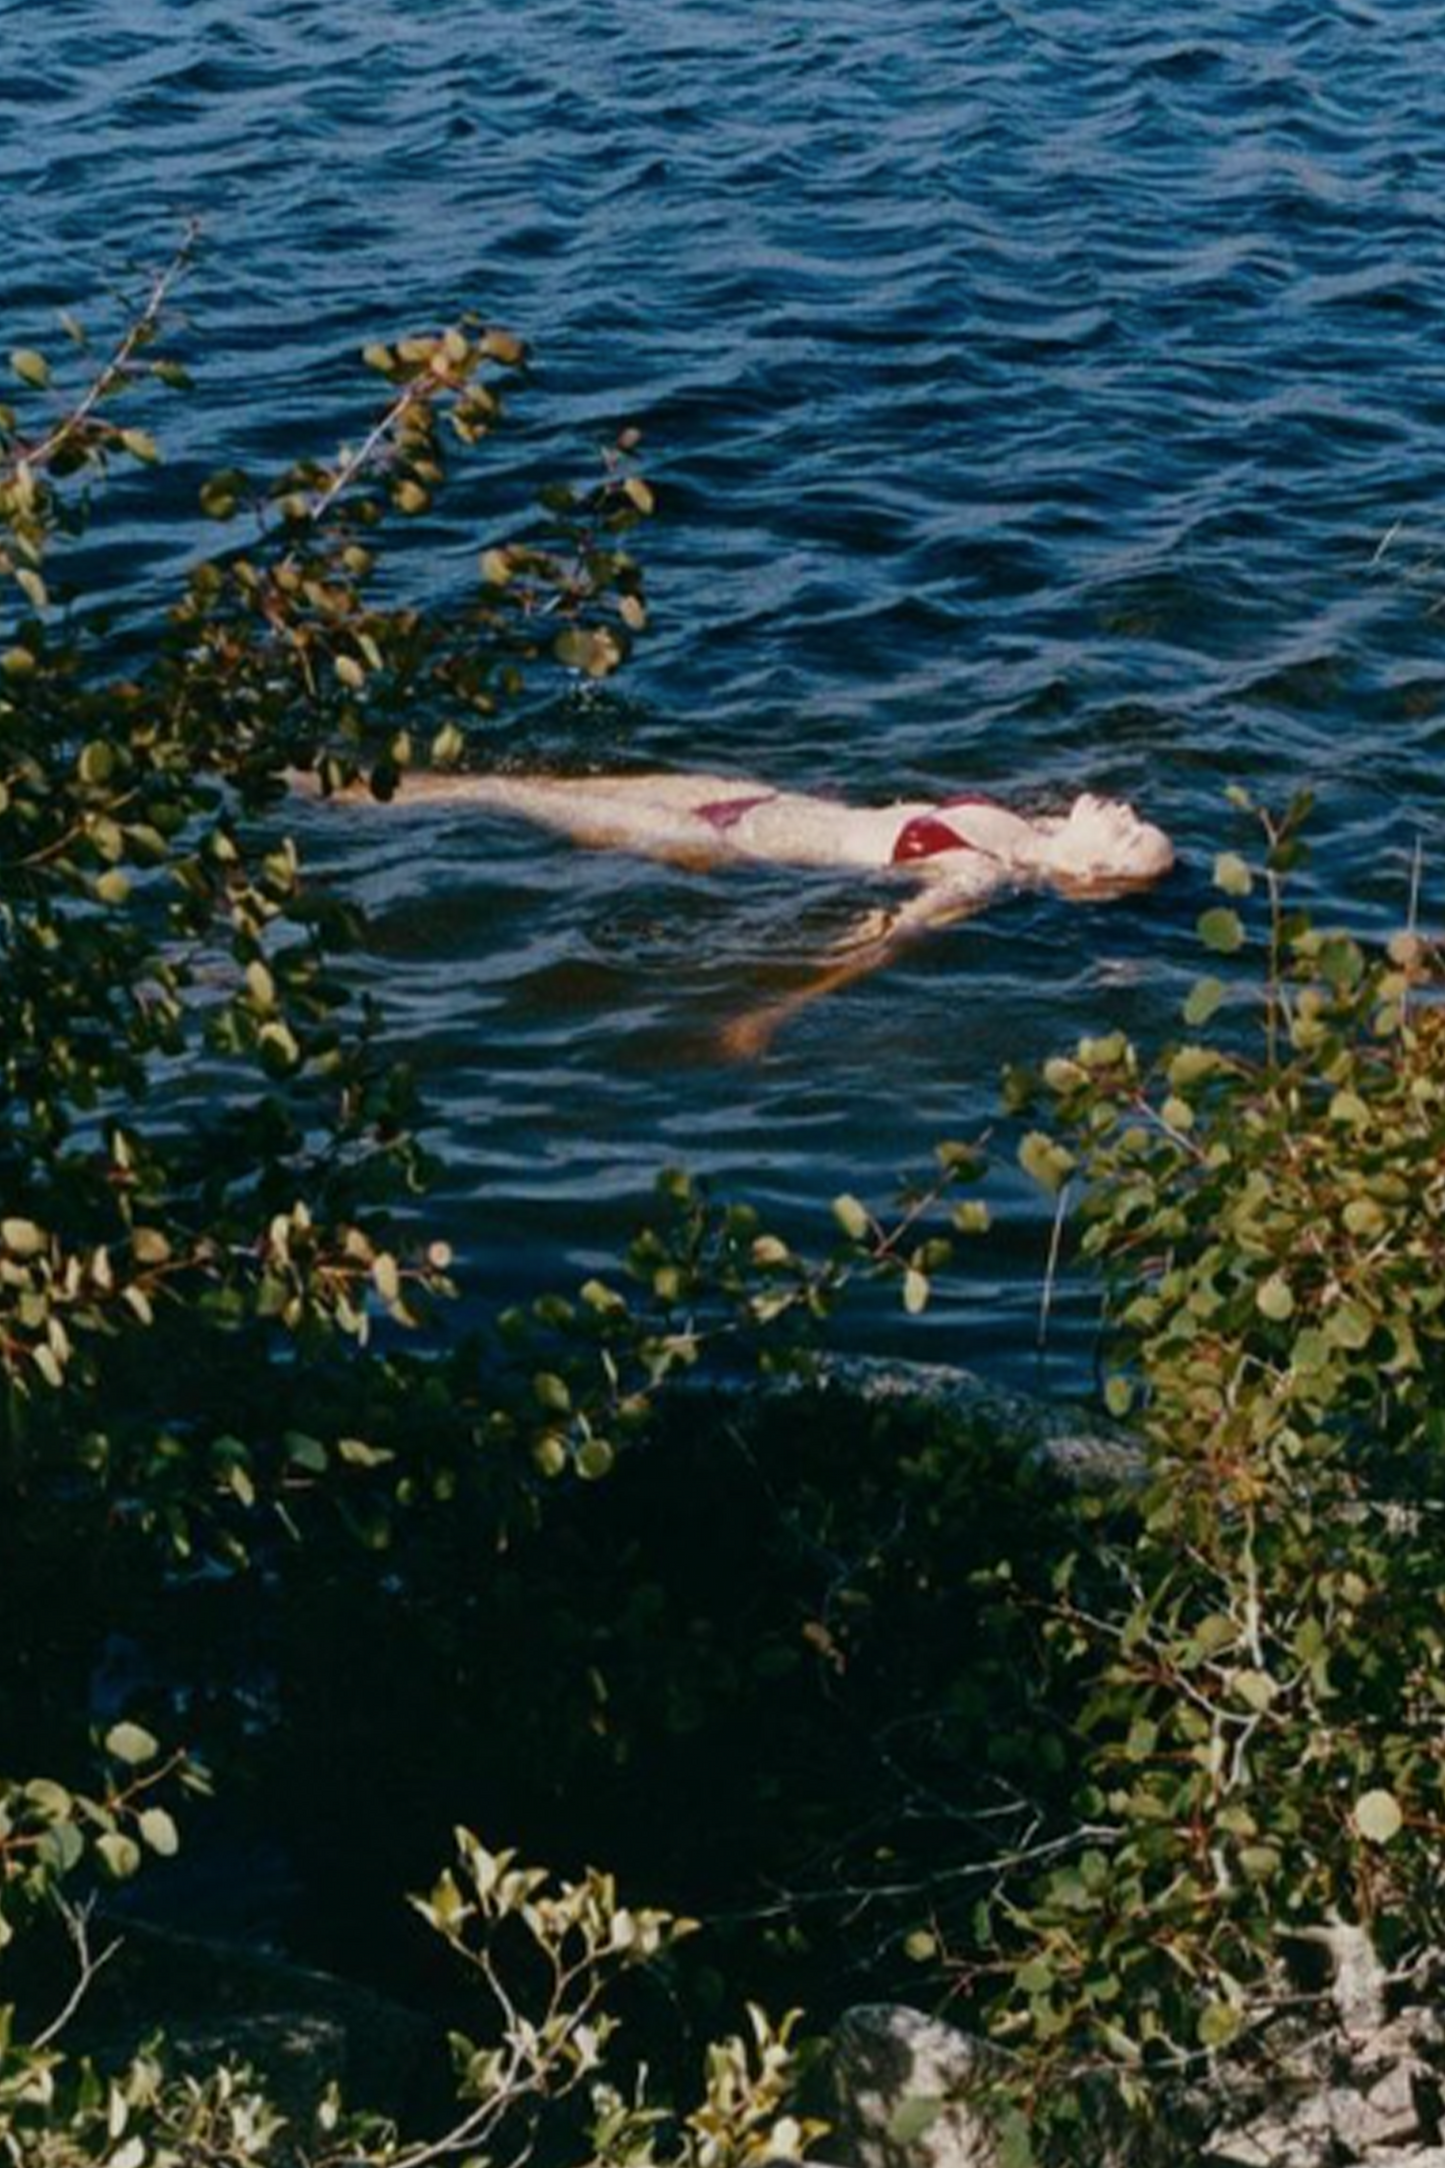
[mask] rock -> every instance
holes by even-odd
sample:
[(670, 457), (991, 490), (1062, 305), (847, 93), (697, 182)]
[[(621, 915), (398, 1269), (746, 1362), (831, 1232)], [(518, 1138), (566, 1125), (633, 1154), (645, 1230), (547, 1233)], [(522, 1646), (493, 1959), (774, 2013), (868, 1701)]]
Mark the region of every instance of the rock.
[(847, 2011), (834, 2033), (830, 2065), (830, 2153), (847, 2168), (1001, 2168), (998, 2133), (994, 2117), (981, 2097), (1006, 2066), (1000, 2052), (952, 2027), (901, 2005), (870, 2005)]
[(111, 2067), (123, 2062), (156, 2032), (164, 2038), (168, 2060), (196, 2075), (222, 2061), (254, 2066), (290, 2117), (304, 2124), (331, 2082), (339, 2082), (347, 2104), (405, 2118), (428, 2115), (453, 2096), (446, 2058), (431, 2020), (356, 1984), (262, 1951), (131, 1920), (124, 1921), (118, 1953), (101, 1975), (74, 2028), (73, 2045)]
[(234, 2017), (226, 2023), (208, 2026), (173, 2023), (166, 2034), (166, 2066), (200, 2078), (223, 2063), (244, 2065), (259, 2074), (273, 2103), (297, 2126), (305, 2129), (330, 2084), (338, 2080), (347, 2065), (349, 2045), (346, 2027), (336, 2018), (305, 2010), (277, 2011)]
[[(1207, 2168), (1342, 2168), (1345, 2163), (1397, 2168), (1445, 2168), (1445, 2150), (1436, 2146), (1432, 2115), (1421, 2106), (1432, 2090), (1430, 2075), (1396, 2025), (1383, 2029), (1376, 2043), (1332, 2082), (1322, 2073), (1317, 2084), (1278, 2098), (1252, 2120), (1217, 2138), (1205, 2154)], [(1388, 2038), (1404, 2052), (1382, 2057), (1378, 2048)]]
[[(903, 1400), (944, 1407), (967, 1417), (981, 1417), (1019, 1441), (1026, 1452), (1054, 1469), (1070, 1486), (1086, 1491), (1140, 1484), (1146, 1467), (1138, 1442), (1076, 1403), (1057, 1402), (1000, 1387), (962, 1366), (853, 1356), (826, 1357), (819, 1366), (822, 1384), (869, 1402)], [(808, 1391), (812, 1387), (790, 1380), (775, 1389)]]
[(1397, 2144), (1418, 2134), (1420, 2120), (1417, 2106), (1415, 2074), (1407, 2063), (1397, 2063), (1367, 2088), (1362, 2105), (1377, 2129), (1368, 2142), (1372, 2144)]

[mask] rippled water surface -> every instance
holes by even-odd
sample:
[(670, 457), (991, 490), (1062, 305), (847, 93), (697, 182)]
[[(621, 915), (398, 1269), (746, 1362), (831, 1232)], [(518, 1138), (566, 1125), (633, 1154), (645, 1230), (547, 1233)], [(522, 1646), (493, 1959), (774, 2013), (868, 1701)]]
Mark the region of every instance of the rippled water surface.
[[(999, 1064), (1112, 1022), (1160, 1031), (1189, 979), (1211, 852), (1231, 839), (1222, 786), (1317, 784), (1320, 899), (1375, 923), (1402, 907), (1414, 838), (1425, 839), (1427, 905), (1445, 896), (1440, 754), (1445, 680), (1445, 11), (1422, 0), (908, 0), (489, 0), (0, 0), (0, 155), (8, 340), (33, 336), (130, 258), (158, 259), (192, 212), (209, 238), (186, 302), (204, 410), (175, 414), (160, 495), (125, 489), (123, 538), (141, 597), (195, 545), (194, 482), (223, 459), (278, 459), (356, 429), (359, 342), (480, 308), (535, 343), (536, 383), (429, 543), (438, 592), (466, 576), (478, 527), (508, 519), (543, 473), (580, 464), (621, 419), (642, 425), (665, 516), (647, 542), (657, 633), (616, 693), (567, 696), (538, 728), (576, 763), (705, 766), (879, 797), (977, 785), (1041, 802), (1085, 785), (1132, 796), (1178, 835), (1184, 870), (1150, 898), (1088, 910), (1043, 897), (1012, 900), (802, 1015), (760, 1066), (720, 1063), (717, 1029), (876, 899), (833, 876), (686, 875), (443, 813), (316, 838), (359, 876), (379, 918), (375, 977), (426, 1078), (451, 1176), (436, 1209), (484, 1290), (554, 1282), (609, 1255), (661, 1162), (682, 1159), (798, 1217), (811, 1196), (883, 1187), (937, 1138), (988, 1118)], [(1017, 1362), (1030, 1334), (1044, 1230), (1022, 1191), (991, 1282), (936, 1313), (927, 1351)]]

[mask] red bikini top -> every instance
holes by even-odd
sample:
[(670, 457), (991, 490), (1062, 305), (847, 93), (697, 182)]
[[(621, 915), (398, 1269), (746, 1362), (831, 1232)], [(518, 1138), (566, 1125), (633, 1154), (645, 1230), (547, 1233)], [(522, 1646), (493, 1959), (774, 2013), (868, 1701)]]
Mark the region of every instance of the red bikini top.
[[(895, 864), (917, 861), (952, 851), (967, 851), (980, 849), (934, 813), (915, 816), (904, 824), (895, 839), (890, 861)], [(967, 793), (949, 797), (941, 802), (940, 811), (970, 805), (994, 806), (997, 802), (981, 793)]]

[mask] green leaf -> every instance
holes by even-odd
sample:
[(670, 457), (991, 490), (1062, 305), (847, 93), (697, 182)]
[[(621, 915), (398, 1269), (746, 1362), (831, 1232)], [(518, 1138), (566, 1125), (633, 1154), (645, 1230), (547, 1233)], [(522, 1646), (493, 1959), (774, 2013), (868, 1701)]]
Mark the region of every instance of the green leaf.
[(1326, 1334), (1317, 1328), (1310, 1327), (1299, 1333), (1294, 1342), (1290, 1359), (1295, 1370), (1304, 1375), (1316, 1375), (1328, 1365), (1332, 1354), (1331, 1344)]
[(1357, 988), (1365, 973), (1365, 960), (1359, 945), (1347, 936), (1332, 936), (1324, 942), (1320, 952), (1319, 965), (1321, 975), (1337, 994), (1347, 994)]
[(53, 1873), (60, 1876), (68, 1875), (80, 1862), (84, 1855), (85, 1840), (79, 1827), (73, 1821), (64, 1820), (56, 1822), (42, 1833), (36, 1847), (37, 1858)]
[(210, 478), (201, 488), (199, 495), (200, 508), (205, 515), (218, 521), (227, 521), (235, 515), (239, 501), (239, 478), (228, 473)]
[(336, 1445), (337, 1456), (346, 1464), (367, 1469), (373, 1469), (392, 1463), (397, 1458), (394, 1449), (377, 1447), (362, 1439), (352, 1436), (338, 1438)]
[(172, 1816), (162, 1807), (150, 1807), (139, 1816), (139, 1831), (144, 1843), (159, 1857), (172, 1857), (178, 1852), (180, 1845), (179, 1832)]
[(1227, 990), (1223, 982), (1215, 977), (1207, 976), (1200, 979), (1192, 989), (1183, 1006), (1184, 1021), (1192, 1028), (1200, 1028), (1209, 1021), (1225, 999)]
[(14, 577), (34, 609), (38, 612), (43, 612), (51, 606), (49, 592), (42, 575), (28, 567), (20, 567), (15, 570)]
[(1233, 2005), (1221, 2002), (1214, 2002), (1205, 2006), (1197, 2021), (1197, 2036), (1201, 2045), (1207, 2049), (1217, 2049), (1227, 2046), (1237, 2038), (1242, 2028), (1243, 2020), (1242, 2012)]
[(105, 1735), (104, 1743), (106, 1751), (115, 1759), (129, 1766), (139, 1766), (155, 1758), (159, 1751), (159, 1743), (149, 1731), (131, 1721), (122, 1721), (113, 1726)]
[(533, 1393), (537, 1402), (543, 1409), (556, 1414), (566, 1415), (572, 1411), (572, 1397), (566, 1382), (555, 1373), (541, 1372), (533, 1378)]
[(1036, 2168), (1037, 2158), (1032, 2142), (1028, 2121), (1023, 2111), (1014, 2108), (1004, 2115), (999, 2126), (997, 2154), (998, 2168)]
[(832, 1206), (833, 1216), (845, 1235), (854, 1242), (862, 1242), (867, 1239), (871, 1226), (870, 1216), (861, 1201), (855, 1196), (845, 1193), (834, 1198)]
[(115, 771), (116, 755), (111, 745), (101, 738), (84, 745), (77, 763), (78, 773), (85, 784), (98, 788), (109, 782)]
[(533, 1460), (539, 1472), (546, 1478), (554, 1479), (564, 1473), (570, 1463), (565, 1439), (550, 1431), (537, 1440), (532, 1449)]
[(34, 388), (43, 389), (49, 385), (51, 377), (50, 368), (44, 356), (38, 350), (22, 347), (11, 351), (9, 363), (14, 374), (18, 379)]
[(505, 367), (513, 368), (522, 366), (526, 359), (527, 350), (523, 341), (515, 335), (497, 327), (491, 327), (484, 333), (479, 343), (482, 353)]
[(322, 1474), (326, 1472), (330, 1458), (326, 1445), (320, 1440), (310, 1435), (289, 1430), (282, 1439), (288, 1464), (309, 1474)]
[(52, 1779), (38, 1778), (29, 1781), (24, 1788), (24, 1798), (51, 1819), (62, 1819), (70, 1816), (74, 1807), (73, 1796), (65, 1787)]
[(1237, 912), (1226, 907), (1215, 907), (1203, 913), (1199, 919), (1197, 928), (1200, 939), (1208, 947), (1216, 952), (1228, 954), (1237, 952), (1243, 947), (1245, 939), (1244, 926)]
[(142, 1857), (140, 1846), (130, 1837), (118, 1831), (109, 1831), (98, 1839), (94, 1847), (115, 1879), (125, 1879), (133, 1875), (141, 1865)]
[(1213, 1655), (1236, 1641), (1239, 1630), (1235, 1620), (1225, 1613), (1215, 1612), (1203, 1618), (1194, 1630), (1194, 1640), (1205, 1655)]
[(1287, 1279), (1282, 1273), (1276, 1272), (1263, 1281), (1256, 1291), (1256, 1306), (1263, 1316), (1273, 1322), (1283, 1322), (1293, 1314), (1295, 1307), (1295, 1297)]
[(1214, 884), (1224, 893), (1237, 898), (1249, 897), (1253, 887), (1253, 879), (1250, 869), (1242, 857), (1234, 853), (1223, 853), (1216, 857), (1214, 865)]
[(579, 1475), (587, 1481), (596, 1481), (609, 1474), (615, 1462), (615, 1451), (611, 1444), (601, 1438), (589, 1438), (577, 1452), (576, 1463)]
[(1404, 1816), (1398, 1801), (1393, 1793), (1385, 1789), (1371, 1789), (1356, 1801), (1353, 1812), (1355, 1826), (1360, 1836), (1370, 1843), (1382, 1846), (1393, 1840), (1403, 1828)]
[(1361, 1352), (1371, 1340), (1375, 1331), (1376, 1321), (1359, 1303), (1345, 1301), (1330, 1310), (1324, 1321), (1323, 1330), (1332, 1344), (1350, 1352)]
[(909, 1268), (905, 1274), (903, 1289), (903, 1302), (906, 1313), (913, 1316), (921, 1314), (927, 1306), (930, 1295), (930, 1282), (926, 1275), (915, 1268)]
[(1139, 1716), (1131, 1724), (1125, 1746), (1126, 1758), (1134, 1763), (1142, 1763), (1152, 1758), (1156, 1750), (1158, 1741), (1158, 1727), (1153, 1721)]
[(1027, 1134), (1019, 1146), (1018, 1155), (1020, 1166), (1042, 1187), (1051, 1193), (1058, 1193), (1076, 1165), (1073, 1154), (1042, 1132), (1034, 1131)]
[(903, 2147), (913, 2144), (925, 2134), (944, 2111), (947, 2103), (942, 2096), (912, 2095), (901, 2101), (888, 2120), (887, 2134), (893, 2144)]

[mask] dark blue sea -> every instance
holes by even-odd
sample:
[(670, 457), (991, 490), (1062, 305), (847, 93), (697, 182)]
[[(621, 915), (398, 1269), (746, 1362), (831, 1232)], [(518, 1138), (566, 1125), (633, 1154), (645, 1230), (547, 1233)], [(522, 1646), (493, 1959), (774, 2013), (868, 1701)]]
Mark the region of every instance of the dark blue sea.
[[(58, 307), (104, 316), (111, 284), (169, 253), (185, 218), (205, 223), (181, 340), (204, 396), (163, 416), (170, 465), (122, 484), (98, 539), (141, 614), (205, 539), (194, 493), (211, 467), (274, 463), (357, 436), (369, 398), (359, 345), (476, 310), (526, 335), (537, 365), (514, 419), (414, 542), (421, 585), (447, 597), (545, 478), (583, 475), (619, 423), (641, 427), (661, 514), (645, 543), (656, 629), (622, 680), (572, 687), (477, 747), (479, 760), (702, 766), (875, 797), (979, 787), (1041, 805), (1085, 787), (1127, 795), (1176, 834), (1183, 868), (1156, 894), (1099, 907), (1021, 896), (806, 1011), (756, 1066), (719, 1060), (717, 1030), (879, 899), (841, 876), (685, 875), (452, 813), (353, 827), (302, 812), (309, 847), (357, 880), (376, 914), (377, 952), (364, 968), (422, 1076), (447, 1174), (427, 1216), (459, 1248), (473, 1302), (567, 1281), (616, 1253), (662, 1164), (681, 1161), (802, 1229), (840, 1188), (881, 1197), (943, 1137), (993, 1120), (999, 1067), (1116, 1024), (1159, 1038), (1193, 977), (1212, 854), (1240, 839), (1224, 786), (1319, 791), (1313, 897), (1327, 915), (1378, 928), (1402, 916), (1419, 838), (1427, 917), (1445, 902), (1445, 12), (1424, 0), (565, 0), (0, 0), (0, 176), (6, 345), (48, 341)], [(1002, 1233), (906, 1341), (917, 1353), (1028, 1370), (1048, 1226), (1017, 1175), (997, 1187)], [(1087, 1347), (1086, 1299), (1065, 1287), (1054, 1371)], [(900, 1345), (901, 1324), (873, 1318), (860, 1333)]]

